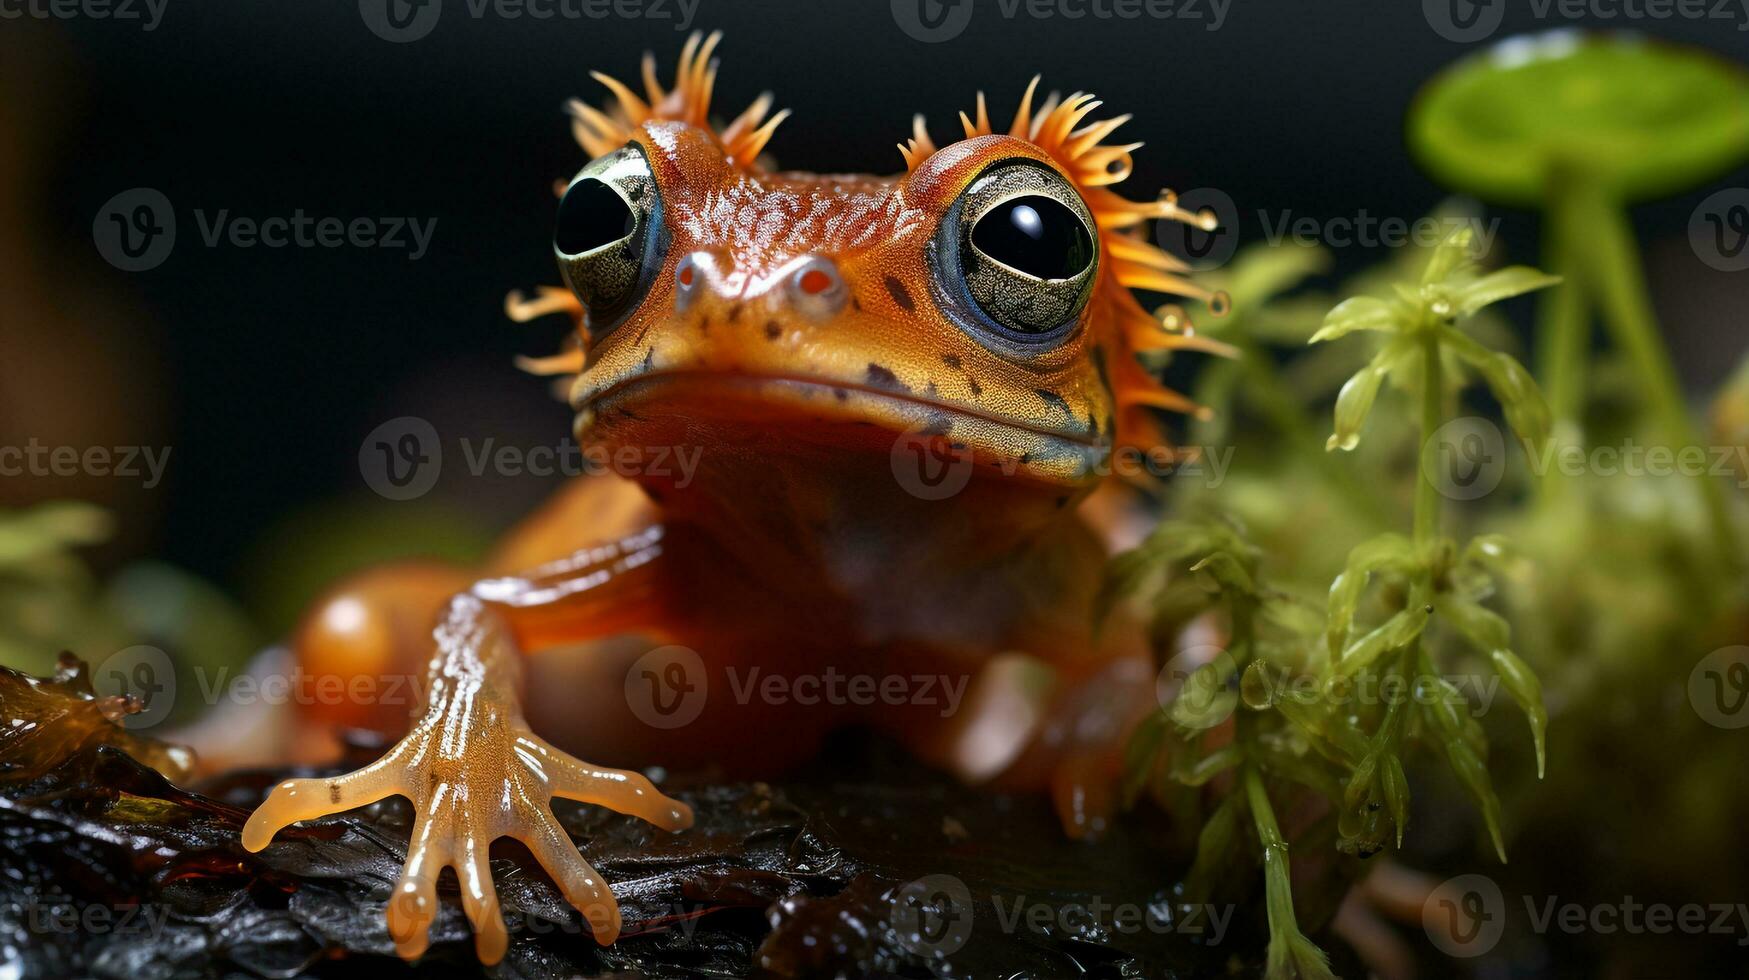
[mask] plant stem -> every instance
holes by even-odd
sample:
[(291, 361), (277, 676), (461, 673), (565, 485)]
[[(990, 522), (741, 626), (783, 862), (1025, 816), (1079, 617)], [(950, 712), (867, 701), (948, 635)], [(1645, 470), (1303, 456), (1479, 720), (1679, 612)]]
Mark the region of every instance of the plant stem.
[[(1678, 377), (1661, 334), (1646, 290), (1640, 256), (1623, 205), (1598, 196), (1585, 202), (1583, 238), (1590, 248), (1588, 286), (1595, 290), (1605, 322), (1620, 345), (1634, 361), (1659, 424), (1676, 449), (1703, 445), (1683, 397)], [(1719, 483), (1705, 475), (1697, 478), (1717, 545), (1726, 566), (1735, 568), (1741, 560), (1727, 504)]]
[[(1553, 423), (1552, 437), (1556, 447), (1583, 444), (1583, 417), (1590, 317), (1589, 284), (1584, 279), (1582, 243), (1577, 237), (1585, 200), (1596, 193), (1588, 189), (1582, 175), (1569, 173), (1552, 182), (1544, 226), (1544, 268), (1563, 277), (1563, 283), (1546, 292), (1540, 303), (1537, 337), (1537, 374), (1545, 382)], [(1559, 467), (1552, 467), (1538, 480), (1539, 501), (1544, 508), (1572, 506), (1579, 502), (1572, 491), (1572, 482)]]
[(1589, 309), (1586, 283), (1581, 274), (1582, 247), (1576, 236), (1586, 200), (1595, 196), (1579, 174), (1565, 174), (1562, 179), (1552, 181), (1543, 234), (1545, 270), (1563, 276), (1563, 283), (1545, 293), (1539, 309), (1538, 338), (1538, 373), (1545, 383), (1551, 413), (1557, 425), (1580, 422), (1583, 407)]
[(1443, 367), (1438, 336), (1433, 330), (1425, 330), (1421, 340), (1423, 347), (1423, 377), (1420, 426), (1421, 464), (1414, 505), (1413, 534), (1417, 546), (1425, 552), (1438, 534), (1440, 493), (1433, 476), (1439, 461), (1436, 457), (1437, 447), (1432, 445), (1431, 438), (1440, 425), (1443, 414)]

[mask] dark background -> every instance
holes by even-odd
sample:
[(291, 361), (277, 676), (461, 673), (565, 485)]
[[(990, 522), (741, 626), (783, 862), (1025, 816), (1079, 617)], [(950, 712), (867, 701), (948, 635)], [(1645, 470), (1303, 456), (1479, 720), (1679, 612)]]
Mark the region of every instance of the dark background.
[[(452, 0), (432, 34), (412, 44), (388, 44), (365, 27), (356, 0), (170, 0), (158, 29), (84, 19), (0, 19), (6, 169), (0, 170), (5, 264), (0, 412), (7, 437), (173, 446), (167, 481), (155, 489), (57, 479), (8, 480), (0, 504), (82, 495), (119, 508), (125, 533), (103, 560), (149, 555), (171, 560), (243, 594), (276, 626), (308, 589), (280, 573), (337, 526), (384, 537), (344, 561), (420, 547), (464, 555), (551, 489), (549, 479), (464, 480), (448, 465), (437, 493), (405, 505), (376, 497), (359, 477), (358, 446), (373, 426), (402, 414), (432, 419), (452, 452), (459, 437), (552, 445), (568, 432), (568, 412), (509, 364), (513, 354), (551, 352), (563, 327), (556, 319), (518, 328), (501, 314), (505, 291), (558, 281), (548, 250), (552, 183), (583, 163), (560, 107), (573, 94), (600, 102), (592, 67), (632, 81), (643, 50), (657, 52), (665, 81), (685, 35), (670, 19), (477, 19)], [(1321, 219), (1358, 213), (1414, 219), (1442, 199), (1402, 147), (1402, 115), (1420, 83), (1472, 47), (1443, 40), (1415, 2), (1301, 3), (1234, 0), (1219, 31), (1198, 20), (1005, 19), (994, 0), (977, 0), (969, 28), (947, 43), (920, 43), (899, 29), (887, 2), (702, 2), (691, 28), (726, 30), (715, 108), (726, 117), (768, 87), (794, 112), (769, 149), (786, 169), (895, 171), (912, 112), (925, 112), (943, 143), (980, 87), (1002, 120), (1035, 70), (1052, 86), (1096, 90), (1110, 111), (1137, 113), (1123, 134), (1146, 143), (1127, 193), (1142, 198), (1160, 187), (1218, 186), (1239, 203), (1243, 236), (1259, 236), (1258, 209)], [(1696, 193), (1634, 211), (1665, 324), (1682, 323), (1677, 354), (1697, 398), (1732, 367), (1749, 279), (1707, 269), (1685, 244), (1689, 212), (1709, 191), (1749, 180), (1741, 171)], [(435, 217), (437, 233), (425, 258), (379, 249), (205, 247), (192, 217), (195, 208), (247, 216)], [(91, 244), (92, 218), (114, 193), (141, 185), (162, 190), (178, 210), (179, 244), (162, 267), (131, 275), (106, 265)], [(1633, 26), (1749, 61), (1749, 35), (1730, 22), (1667, 20)], [(1536, 262), (1534, 216), (1501, 213), (1509, 258)], [(1514, 1), (1499, 34), (1574, 25)], [(1339, 249), (1343, 272), (1380, 259), (1380, 250)]]

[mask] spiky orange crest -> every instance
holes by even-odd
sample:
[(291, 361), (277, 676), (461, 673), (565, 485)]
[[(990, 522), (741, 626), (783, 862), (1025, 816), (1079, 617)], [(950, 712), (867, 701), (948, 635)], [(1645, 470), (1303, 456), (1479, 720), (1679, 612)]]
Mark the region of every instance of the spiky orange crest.
[[(704, 37), (694, 32), (682, 48), (673, 91), (666, 91), (657, 80), (654, 55), (646, 52), (642, 64), (642, 78), (646, 93), (643, 98), (614, 78), (598, 71), (590, 75), (610, 90), (616, 102), (607, 113), (574, 99), (566, 105), (573, 117), (573, 133), (590, 157), (597, 157), (621, 147), (631, 139), (634, 129), (651, 120), (681, 121), (701, 128), (712, 128), (708, 117), (718, 65), (711, 57), (722, 36), (720, 30)], [(769, 139), (790, 111), (785, 109), (767, 118), (772, 102), (771, 92), (761, 94), (744, 112), (716, 134), (728, 155), (744, 168), (752, 167)]]
[[(1143, 290), (1202, 300), (1220, 311), (1226, 297), (1210, 293), (1189, 280), (1190, 266), (1146, 240), (1145, 225), (1155, 219), (1182, 221), (1212, 231), (1214, 215), (1185, 212), (1168, 190), (1152, 201), (1131, 201), (1109, 189), (1131, 176), (1131, 154), (1142, 143), (1110, 144), (1104, 141), (1132, 117), (1128, 114), (1085, 122), (1103, 104), (1089, 94), (1076, 92), (1063, 99), (1053, 92), (1034, 105), (1040, 78), (1033, 77), (1005, 134), (1033, 144), (1055, 161), (1076, 186), (1096, 221), (1106, 261), (1090, 305), (1090, 325), (1118, 355), (1110, 360), (1110, 381), (1119, 407), (1119, 445), (1151, 448), (1169, 441), (1150, 409), (1201, 414), (1204, 410), (1160, 382), (1142, 361), (1144, 354), (1190, 348), (1231, 357), (1231, 347), (1197, 334), (1187, 315), (1173, 304), (1148, 313), (1131, 290)], [(711, 57), (722, 35), (717, 32), (691, 35), (682, 50), (672, 90), (657, 81), (654, 55), (645, 53), (642, 64), (643, 97), (603, 72), (590, 73), (613, 94), (613, 103), (603, 111), (574, 99), (567, 104), (577, 141), (592, 158), (609, 153), (631, 140), (637, 127), (653, 120), (678, 120), (714, 133), (728, 157), (745, 170), (759, 168), (758, 157), (789, 110), (769, 115), (773, 96), (766, 92), (719, 132), (710, 125), (709, 112), (718, 66)], [(533, 299), (514, 293), (507, 298), (507, 314), (518, 323), (551, 313), (567, 312), (582, 326), (582, 307), (568, 290), (543, 286)], [(585, 355), (580, 346), (552, 357), (521, 360), (523, 368), (542, 375), (573, 374), (583, 369)], [(912, 137), (898, 147), (910, 172), (938, 151), (921, 115), (914, 117)], [(983, 92), (979, 92), (974, 116), (959, 113), (965, 139), (995, 134)]]
[[(1231, 356), (1232, 347), (1197, 335), (1185, 312), (1173, 306), (1163, 307), (1158, 315), (1147, 312), (1131, 290), (1145, 290), (1199, 299), (1224, 312), (1225, 297), (1200, 288), (1188, 278), (1190, 266), (1144, 239), (1142, 231), (1150, 219), (1180, 220), (1212, 231), (1214, 216), (1183, 211), (1169, 191), (1150, 202), (1131, 201), (1108, 189), (1131, 176), (1131, 153), (1143, 143), (1109, 144), (1104, 141), (1133, 117), (1128, 114), (1085, 123), (1102, 103), (1087, 93), (1076, 92), (1063, 99), (1052, 93), (1034, 107), (1039, 77), (1032, 78), (1005, 134), (1029, 142), (1046, 153), (1073, 181), (1095, 219), (1107, 260), (1091, 304), (1091, 323), (1122, 356), (1114, 359), (1110, 378), (1119, 407), (1119, 443), (1146, 448), (1167, 441), (1149, 408), (1201, 414), (1204, 410), (1160, 382), (1140, 361), (1140, 354), (1176, 349), (1195, 349)], [(921, 115), (914, 117), (912, 137), (898, 148), (912, 172), (937, 151)], [(966, 139), (995, 134), (984, 93), (978, 92), (974, 116), (958, 115)]]

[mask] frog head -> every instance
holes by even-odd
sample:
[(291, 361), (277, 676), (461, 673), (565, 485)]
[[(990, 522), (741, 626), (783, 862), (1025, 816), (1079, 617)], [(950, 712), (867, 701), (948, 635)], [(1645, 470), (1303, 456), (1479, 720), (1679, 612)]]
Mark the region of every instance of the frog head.
[(592, 159), (561, 190), (553, 248), (569, 290), (512, 306), (513, 316), (565, 308), (578, 319), (578, 350), (544, 366), (570, 374), (579, 440), (606, 446), (698, 445), (720, 461), (842, 473), (857, 460), (938, 462), (965, 482), (993, 482), (1058, 503), (1078, 498), (1106, 477), (1114, 450), (1161, 443), (1155, 410), (1192, 407), (1158, 382), (1141, 358), (1177, 348), (1214, 346), (1144, 310), (1132, 288), (1208, 298), (1186, 278), (1186, 266), (1140, 237), (1150, 218), (1210, 219), (1181, 213), (1169, 198), (1133, 203), (1109, 189), (1129, 175), (1131, 146), (1104, 142), (1125, 118), (1087, 122), (1098, 101), (1080, 93), (1035, 104), (1036, 78), (1007, 130), (993, 128), (981, 93), (974, 115), (961, 115), (964, 138), (938, 149), (918, 118), (912, 138), (900, 147), (907, 171), (894, 177), (776, 172), (760, 156), (785, 112), (770, 116), (767, 96), (720, 130), (707, 123), (716, 35), (688, 42), (673, 89), (661, 87), (647, 55), (644, 95), (599, 74), (615, 98), (608, 111), (573, 102), (576, 135)]

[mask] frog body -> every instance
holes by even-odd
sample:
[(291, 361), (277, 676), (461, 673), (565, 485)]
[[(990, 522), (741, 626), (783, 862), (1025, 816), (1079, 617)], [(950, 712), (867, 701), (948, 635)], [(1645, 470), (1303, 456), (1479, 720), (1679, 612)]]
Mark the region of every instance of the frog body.
[[(579, 479), (511, 533), (481, 570), (411, 563), (372, 570), (338, 586), (309, 613), (293, 641), (304, 669), (317, 674), (425, 674), (427, 693), (410, 731), (380, 761), (351, 775), (283, 782), (249, 820), (243, 843), (259, 850), (284, 826), (400, 793), (418, 812), (405, 870), (386, 911), (400, 953), (422, 953), (442, 867), (455, 866), (482, 961), (496, 962), (508, 942), (484, 855), (498, 835), (523, 839), (605, 944), (621, 929), (614, 896), (550, 815), (553, 796), (599, 803), (681, 831), (693, 815), (634, 768), (711, 766), (732, 774), (767, 774), (809, 756), (832, 728), (861, 723), (891, 732), (929, 762), (996, 785), (1049, 787), (1071, 833), (1096, 834), (1108, 808), (1124, 731), (1154, 701), (1151, 656), (1140, 628), (1123, 618), (1095, 629), (1095, 596), (1123, 504), (1113, 454), (1162, 442), (1154, 410), (1190, 407), (1157, 382), (1143, 359), (1177, 348), (1219, 348), (1143, 310), (1132, 288), (1201, 296), (1182, 265), (1140, 237), (1149, 218), (1189, 219), (1169, 199), (1133, 203), (1110, 190), (1129, 173), (1131, 147), (1104, 142), (1122, 120), (1089, 121), (1092, 97), (1026, 98), (1008, 130), (992, 127), (982, 95), (960, 141), (938, 149), (919, 121), (898, 177), (773, 173), (760, 158), (779, 121), (766, 97), (721, 129), (708, 124), (716, 36), (688, 41), (673, 88), (664, 88), (646, 57), (644, 95), (600, 74), (615, 100), (607, 111), (574, 103), (575, 132), (592, 161), (563, 188), (553, 247), (568, 287), (510, 301), (513, 318), (566, 313), (577, 322), (575, 347), (527, 366), (566, 378), (579, 442), (617, 470)], [(405, 727), (388, 707), (353, 704), (327, 710), (325, 722)]]

